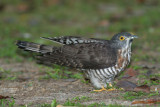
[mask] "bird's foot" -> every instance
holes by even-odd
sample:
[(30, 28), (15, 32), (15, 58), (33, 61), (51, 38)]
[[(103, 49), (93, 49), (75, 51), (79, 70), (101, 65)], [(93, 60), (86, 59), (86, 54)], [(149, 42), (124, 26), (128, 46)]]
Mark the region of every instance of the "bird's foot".
[(104, 86), (102, 86), (102, 88), (98, 90), (92, 90), (96, 92), (107, 91), (112, 91), (117, 89), (113, 88), (112, 84), (110, 83), (109, 82), (109, 87), (112, 87), (109, 89), (104, 88)]
[(98, 90), (92, 90), (96, 92), (106, 91), (107, 89), (103, 87), (105, 86), (102, 86), (102, 89)]

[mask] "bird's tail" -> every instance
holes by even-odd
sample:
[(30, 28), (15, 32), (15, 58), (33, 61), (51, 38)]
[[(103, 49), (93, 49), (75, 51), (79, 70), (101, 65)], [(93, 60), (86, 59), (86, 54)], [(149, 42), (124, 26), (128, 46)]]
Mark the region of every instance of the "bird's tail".
[(18, 47), (18, 48), (23, 49), (27, 51), (31, 51), (44, 54), (45, 53), (52, 52), (53, 50), (53, 46), (46, 45), (34, 43), (32, 42), (21, 41), (17, 41), (16, 44)]

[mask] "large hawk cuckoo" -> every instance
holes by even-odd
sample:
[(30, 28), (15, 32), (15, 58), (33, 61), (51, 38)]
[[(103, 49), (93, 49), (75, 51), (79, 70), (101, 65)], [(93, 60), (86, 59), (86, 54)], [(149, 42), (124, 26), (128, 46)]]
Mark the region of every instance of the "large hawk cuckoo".
[(89, 39), (85, 38), (69, 36), (64, 37), (60, 37), (48, 38), (44, 37), (42, 38), (47, 39), (62, 44), (62, 46), (60, 47), (45, 45), (29, 42), (23, 41), (19, 41), (17, 42), (17, 46), (22, 49), (29, 51), (37, 52), (41, 54), (38, 58), (39, 61), (45, 64), (49, 64), (50, 65), (55, 64), (72, 68), (75, 68), (80, 70), (84, 72), (86, 78), (90, 80), (94, 87), (98, 88), (107, 87), (107, 83), (112, 83), (112, 82), (116, 75), (117, 75), (122, 71), (123, 71), (125, 67), (129, 64), (131, 56), (131, 45), (134, 38), (138, 37), (134, 35), (126, 32), (122, 32), (114, 35), (111, 40), (105, 40), (89, 38)]

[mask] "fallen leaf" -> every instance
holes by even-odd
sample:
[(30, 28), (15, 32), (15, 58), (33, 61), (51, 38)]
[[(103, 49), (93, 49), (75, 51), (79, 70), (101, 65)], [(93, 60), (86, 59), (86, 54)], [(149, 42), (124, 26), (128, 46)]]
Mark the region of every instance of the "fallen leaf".
[(137, 71), (131, 68), (130, 68), (126, 69), (126, 70), (125, 74), (129, 76), (135, 76), (139, 74), (136, 72)]
[(147, 100), (135, 101), (134, 101), (130, 104), (155, 104), (160, 103), (160, 99), (149, 99)]
[(0, 95), (0, 99), (6, 99), (11, 97), (8, 96), (4, 96)]
[(5, 4), (0, 4), (0, 11), (3, 11), (5, 7)]
[(122, 88), (127, 91), (133, 91), (136, 86), (137, 88), (137, 85), (129, 81), (123, 80), (119, 81), (118, 82), (116, 85), (121, 88)]
[(154, 81), (158, 81), (158, 79), (156, 78), (152, 78), (149, 80)]
[(103, 20), (99, 22), (99, 26), (101, 26), (105, 27), (109, 26), (109, 21), (107, 20)]
[(131, 7), (127, 7), (126, 10), (126, 14), (133, 14), (133, 8)]
[(124, 19), (124, 15), (120, 14), (116, 14), (112, 15), (109, 19), (109, 22), (114, 22), (123, 21)]
[(29, 9), (29, 5), (22, 3), (17, 6), (17, 10), (20, 12), (27, 12)]
[(17, 80), (21, 82), (29, 80), (31, 78), (27, 77), (26, 78), (24, 77), (18, 77)]
[(135, 91), (137, 92), (140, 91), (148, 93), (150, 92), (150, 87), (146, 85), (140, 85), (142, 86), (135, 87), (134, 90)]

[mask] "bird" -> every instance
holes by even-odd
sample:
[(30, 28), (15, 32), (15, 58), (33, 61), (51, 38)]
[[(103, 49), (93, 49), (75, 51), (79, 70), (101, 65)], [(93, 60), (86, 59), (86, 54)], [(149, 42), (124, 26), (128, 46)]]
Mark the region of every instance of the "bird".
[(17, 47), (26, 51), (30, 51), (38, 53), (37, 58), (38, 62), (43, 63), (41, 64), (51, 65), (55, 64), (71, 68), (75, 68), (80, 71), (84, 73), (84, 78), (90, 80), (91, 84), (98, 90), (93, 90), (96, 91), (100, 91), (107, 90), (108, 84), (112, 86), (114, 79), (129, 65), (131, 58), (131, 47), (133, 40), (134, 39), (139, 37), (131, 33), (125, 32), (119, 32), (121, 33), (116, 33), (110, 40), (106, 40), (93, 38), (88, 38), (72, 36), (50, 37), (40, 37), (60, 44), (62, 45), (60, 47), (49, 45), (41, 44), (30, 42), (18, 40), (16, 43)]

